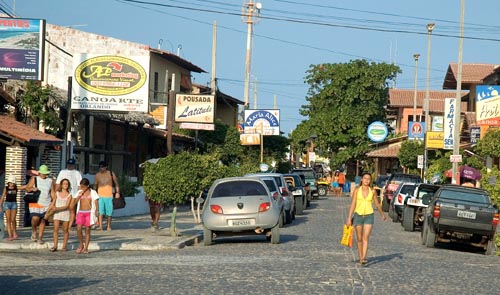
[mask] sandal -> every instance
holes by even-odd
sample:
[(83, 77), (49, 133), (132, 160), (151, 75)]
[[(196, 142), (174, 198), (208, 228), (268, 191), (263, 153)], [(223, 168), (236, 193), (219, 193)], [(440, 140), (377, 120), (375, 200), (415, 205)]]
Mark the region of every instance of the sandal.
[(83, 252), (83, 248), (78, 248), (76, 251), (77, 254), (81, 254)]
[(42, 244), (46, 243), (44, 241), (40, 239), (41, 240), (37, 240), (37, 243), (42, 245)]
[(32, 234), (31, 236), (31, 240), (35, 242), (37, 242), (37, 239), (35, 234)]
[(87, 250), (83, 250), (83, 252), (81, 253), (85, 254), (89, 254), (89, 251)]
[(362, 260), (359, 262), (363, 265), (365, 265), (369, 262), (365, 259), (363, 260)]
[(52, 247), (51, 249), (50, 247), (50, 252), (56, 252), (57, 251), (57, 247)]

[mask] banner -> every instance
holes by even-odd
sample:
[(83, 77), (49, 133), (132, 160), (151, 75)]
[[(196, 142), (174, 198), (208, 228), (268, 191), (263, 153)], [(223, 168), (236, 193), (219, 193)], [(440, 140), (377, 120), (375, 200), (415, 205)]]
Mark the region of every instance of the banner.
[(45, 20), (39, 19), (5, 18), (0, 18), (0, 79), (27, 80), (43, 80), (43, 64), (45, 35)]
[(476, 124), (486, 126), (500, 126), (500, 86), (482, 85), (478, 85), (476, 88)]
[(443, 148), (448, 150), (452, 150), (454, 145), (454, 128), (457, 126), (454, 126), (455, 106), (455, 98), (446, 98), (445, 101), (444, 126), (444, 146)]
[(144, 112), (148, 112), (149, 82), (148, 84), (149, 64), (149, 56), (135, 56), (130, 58), (113, 55), (77, 54), (73, 57), (74, 73), (74, 81), (72, 89), (72, 95), (71, 108), (85, 110), (101, 111)]

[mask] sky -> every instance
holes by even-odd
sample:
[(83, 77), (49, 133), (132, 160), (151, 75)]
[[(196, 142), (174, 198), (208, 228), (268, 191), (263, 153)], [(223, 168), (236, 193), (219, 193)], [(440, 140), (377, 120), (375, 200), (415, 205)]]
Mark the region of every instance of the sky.
[[(260, 18), (253, 28), (251, 64), (251, 81), (249, 99), (250, 108), (273, 109), (275, 104), (280, 111), (280, 129), (287, 135), (305, 118), (300, 115), (299, 110), (306, 102), (308, 87), (304, 80), (311, 65), (325, 63), (346, 63), (354, 59), (366, 59), (373, 62), (396, 63), (402, 71), (393, 87), (401, 89), (414, 89), (415, 65), (413, 54), (419, 53), (417, 89), (426, 90), (428, 45), (427, 23), (436, 23), (431, 38), (429, 89), (441, 90), (448, 64), (457, 62), (459, 49), (459, 29), (461, 6), (461, 0), (356, 0), (261, 0)], [(212, 59), (212, 23), (217, 22), (217, 50), (216, 71), (219, 90), (243, 101), (247, 31), (247, 24), (243, 22), (241, 15), (243, 5), (250, 0), (146, 0), (135, 2), (128, 0), (91, 0), (79, 1), (57, 0), (0, 0), (1, 7), (11, 13), (24, 18), (41, 18), (52, 24), (71, 27), (80, 30), (143, 44), (175, 53), (179, 52), (181, 57), (204, 69), (207, 73), (193, 75), (194, 83), (205, 85), (210, 82)], [(497, 64), (500, 56), (500, 25), (496, 22), (500, 8), (500, 0), (465, 0), (463, 62)], [(257, 106), (253, 105), (256, 97)]]

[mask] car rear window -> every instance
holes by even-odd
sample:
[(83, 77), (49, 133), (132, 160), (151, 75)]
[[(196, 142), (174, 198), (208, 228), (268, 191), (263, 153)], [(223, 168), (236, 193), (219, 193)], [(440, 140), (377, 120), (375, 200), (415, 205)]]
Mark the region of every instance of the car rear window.
[(399, 193), (404, 195), (405, 194), (413, 194), (416, 186), (414, 185), (403, 185), (400, 192)]
[(467, 191), (447, 190), (442, 190), (439, 196), (440, 199), (457, 200), (467, 202), (477, 203), (484, 204), (490, 204), (490, 199), (488, 195), (487, 194), (483, 194), (472, 192)]
[(263, 180), (268, 188), (271, 192), (278, 191), (278, 187), (277, 189), (276, 185), (275, 181), (274, 181), (270, 179), (265, 179)]
[(214, 190), (212, 194), (212, 198), (227, 197), (239, 196), (262, 195), (267, 195), (267, 192), (265, 188), (261, 183), (254, 181), (234, 181), (230, 182), (224, 182), (219, 184)]
[(304, 176), (306, 178), (312, 178), (314, 179), (315, 177), (314, 172), (309, 170), (294, 170), (293, 173), (299, 174)]

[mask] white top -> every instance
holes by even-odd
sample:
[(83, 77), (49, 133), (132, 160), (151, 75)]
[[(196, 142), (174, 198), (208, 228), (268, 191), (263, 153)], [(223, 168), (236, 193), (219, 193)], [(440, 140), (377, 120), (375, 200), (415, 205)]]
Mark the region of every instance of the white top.
[(52, 185), (53, 179), (48, 177), (44, 178), (43, 180), (40, 176), (36, 176), (36, 186), (40, 191), (40, 195), (38, 200), (38, 204), (44, 207), (48, 207), (50, 204), (52, 199), (51, 198), (50, 191), (52, 187)]
[[(94, 201), (99, 199), (99, 195), (97, 193), (94, 189), (90, 189), (91, 197), (91, 213), (90, 224), (92, 225), (96, 223), (97, 221), (96, 210), (96, 206)], [(80, 210), (80, 202), (78, 202), (77, 207), (77, 212), (81, 211)], [(81, 190), (78, 190), (77, 196), (78, 196)]]
[(68, 179), (70, 183), (71, 188), (70, 193), (74, 199), (77, 197), (77, 193), (79, 189), (79, 185), (81, 180), (82, 180), (82, 176), (80, 172), (78, 170), (74, 169), (72, 170), (64, 169), (60, 171), (56, 180), (56, 184), (60, 184), (60, 182), (64, 179)]

